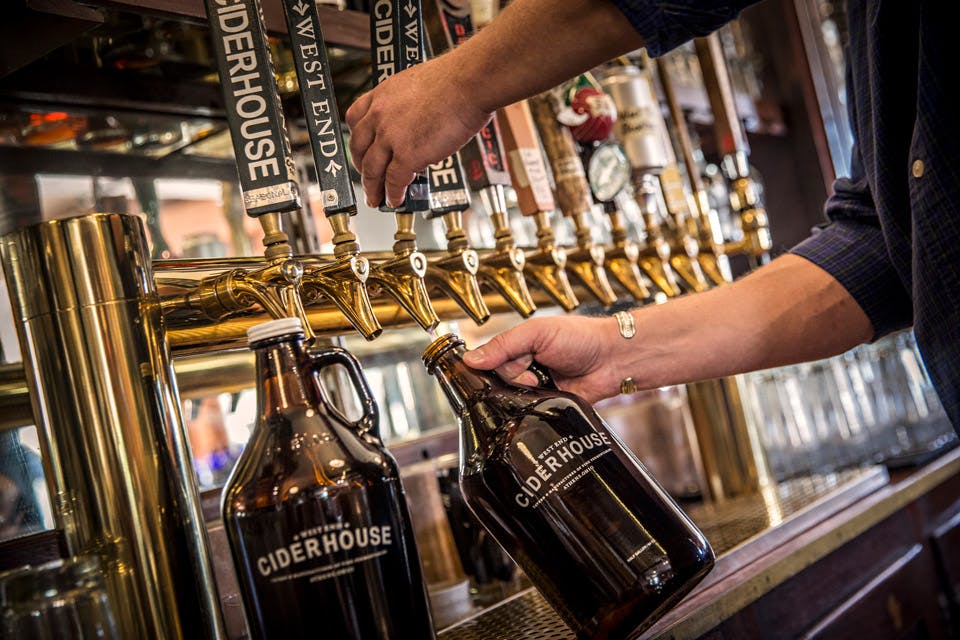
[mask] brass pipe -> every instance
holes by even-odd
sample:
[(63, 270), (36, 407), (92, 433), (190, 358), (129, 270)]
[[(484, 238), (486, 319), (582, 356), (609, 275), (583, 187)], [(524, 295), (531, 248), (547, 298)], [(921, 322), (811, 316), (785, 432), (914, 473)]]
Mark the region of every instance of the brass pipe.
[(772, 478), (761, 439), (756, 427), (746, 417), (742, 399), (743, 376), (733, 376), (687, 384), (687, 394), (697, 443), (707, 482), (704, 490), (708, 499), (718, 501), (745, 495), (755, 494), (772, 483)]
[(109, 595), (123, 638), (224, 638), (195, 475), (190, 461), (157, 293), (154, 287), (142, 223), (136, 215), (96, 214), (41, 223), (6, 234), (0, 241), (0, 251), (12, 300), (33, 411), (42, 440), (44, 466), (54, 504), (54, 515), (70, 554), (98, 554), (103, 560)]
[(34, 424), (33, 412), (30, 406), (30, 399), (22, 364), (6, 364), (0, 366), (0, 430), (25, 426)]
[[(243, 347), (246, 343), (246, 329), (267, 319), (264, 314), (256, 315), (231, 317), (218, 322), (194, 327), (186, 326), (168, 330), (168, 341), (175, 356), (197, 354)], [(352, 327), (335, 307), (310, 307), (306, 311), (307, 318), (317, 337), (338, 336), (350, 331)], [(403, 308), (391, 299), (382, 297), (373, 301), (374, 312), (384, 327), (399, 327), (416, 326), (415, 322)], [(458, 302), (445, 295), (433, 299), (432, 305), (441, 321), (462, 320), (464, 314)], [(512, 313), (512, 307), (497, 293), (482, 294), (482, 301), (491, 314)], [(538, 291), (533, 293), (534, 303), (546, 307), (552, 303), (546, 293)]]

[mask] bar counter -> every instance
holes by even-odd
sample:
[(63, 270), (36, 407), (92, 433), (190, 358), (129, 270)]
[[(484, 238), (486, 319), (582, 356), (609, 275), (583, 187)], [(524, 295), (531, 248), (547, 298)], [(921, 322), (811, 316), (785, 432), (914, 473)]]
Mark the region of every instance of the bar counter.
[[(947, 541), (960, 533), (960, 449), (955, 449), (918, 468), (890, 473), (881, 466), (789, 481), (749, 499), (736, 499), (717, 505), (688, 505), (687, 511), (712, 543), (718, 556), (715, 568), (682, 602), (639, 638), (645, 639), (776, 637), (853, 637), (901, 637), (922, 628), (930, 637), (947, 637), (947, 623), (937, 605), (937, 591), (951, 591), (959, 561), (953, 559)], [(499, 638), (563, 639), (576, 637), (532, 587), (440, 632), (440, 640), (479, 640)], [(871, 629), (881, 630), (880, 635), (870, 635)], [(945, 586), (938, 587), (938, 573)]]

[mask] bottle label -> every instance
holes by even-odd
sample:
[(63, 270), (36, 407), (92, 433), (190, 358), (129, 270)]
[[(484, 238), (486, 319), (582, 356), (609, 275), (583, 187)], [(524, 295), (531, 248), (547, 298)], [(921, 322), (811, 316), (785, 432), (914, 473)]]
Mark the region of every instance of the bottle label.
[(528, 460), (536, 464), (534, 472), (525, 478), (513, 499), (521, 507), (539, 508), (551, 495), (566, 492), (594, 470), (593, 463), (602, 457), (611, 453), (611, 441), (608, 434), (603, 432), (594, 432), (577, 437), (563, 437), (553, 442), (537, 454), (533, 454), (523, 442), (518, 442), (516, 446)]
[(307, 579), (312, 583), (352, 573), (359, 563), (370, 561), (387, 554), (393, 542), (393, 531), (390, 525), (361, 526), (353, 529), (349, 523), (336, 523), (306, 529), (293, 535), (291, 542), (267, 552), (256, 559), (256, 566), (259, 574), (274, 583), (290, 580)]
[(409, 637), (424, 637), (431, 624), (411, 529), (407, 521), (404, 498), (398, 482), (394, 479), (378, 486), (316, 488), (291, 497), (282, 505), (266, 505), (258, 509), (233, 512), (225, 522), (237, 562), (237, 573), (254, 637), (310, 637), (315, 631), (316, 615), (323, 616), (324, 632), (332, 638), (376, 638), (401, 637), (402, 630), (414, 630)]

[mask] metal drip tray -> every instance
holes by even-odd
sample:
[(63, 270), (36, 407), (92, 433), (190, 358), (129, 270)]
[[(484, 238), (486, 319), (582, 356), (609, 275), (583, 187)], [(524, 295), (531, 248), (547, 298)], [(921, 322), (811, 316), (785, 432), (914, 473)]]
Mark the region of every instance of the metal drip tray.
[[(728, 572), (745, 562), (751, 562), (768, 551), (886, 484), (889, 478), (884, 467), (872, 467), (823, 475), (798, 478), (778, 484), (757, 495), (729, 500), (719, 504), (689, 506), (684, 509), (703, 531), (720, 559), (713, 574)], [(442, 640), (572, 640), (577, 637), (534, 588), (530, 588), (440, 632), (438, 637)]]
[(467, 619), (439, 633), (438, 638), (442, 640), (452, 639), (461, 640), (575, 640), (575, 634), (561, 619), (535, 588), (530, 588), (511, 597), (475, 616)]

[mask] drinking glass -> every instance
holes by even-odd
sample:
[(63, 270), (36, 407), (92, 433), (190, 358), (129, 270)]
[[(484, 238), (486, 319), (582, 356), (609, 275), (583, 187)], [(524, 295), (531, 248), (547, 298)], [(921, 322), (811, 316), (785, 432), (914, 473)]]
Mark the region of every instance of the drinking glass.
[(87, 640), (92, 639), (119, 640), (120, 636), (109, 601), (99, 557), (88, 555), (53, 561), (42, 565), (25, 567), (0, 575), (0, 605), (3, 611), (2, 625), (3, 637), (21, 640)]

